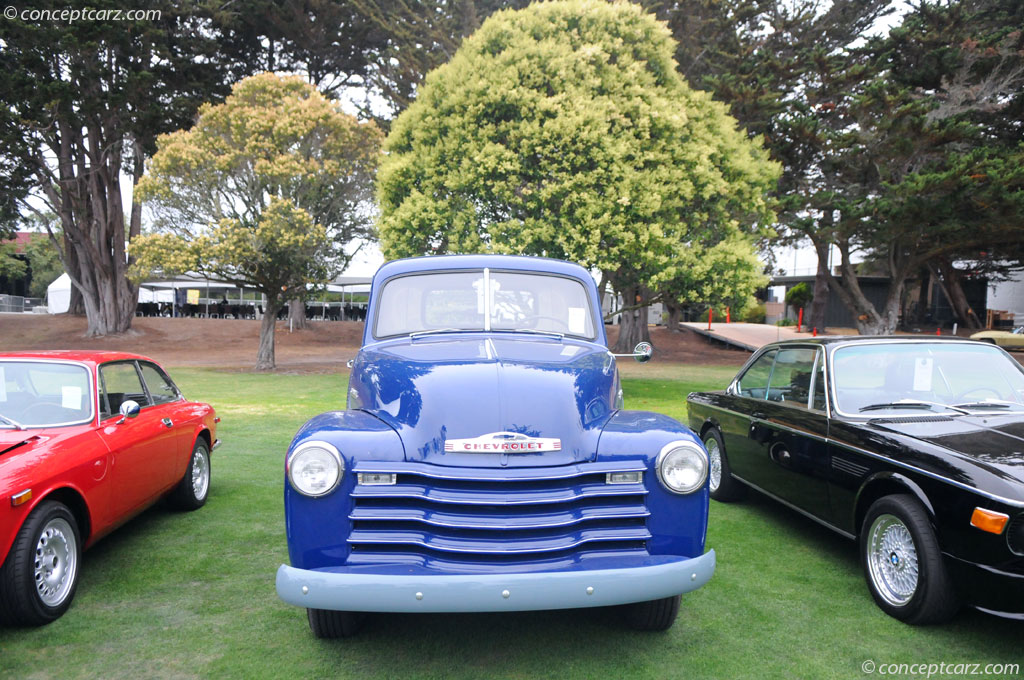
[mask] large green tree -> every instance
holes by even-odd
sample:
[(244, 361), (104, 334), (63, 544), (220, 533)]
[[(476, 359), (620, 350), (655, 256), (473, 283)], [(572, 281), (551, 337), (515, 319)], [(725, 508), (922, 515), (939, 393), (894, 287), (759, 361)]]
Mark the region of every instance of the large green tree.
[[(570, 259), (596, 271), (629, 303), (681, 276), (691, 246), (712, 247), (726, 240), (735, 246), (772, 219), (766, 195), (778, 172), (759, 145), (747, 139), (723, 107), (706, 94), (690, 89), (676, 70), (673, 43), (666, 28), (634, 4), (568, 0), (497, 12), (464, 42), (450, 62), (428, 75), (415, 102), (394, 121), (378, 176), (379, 232), (385, 255), (395, 257), (442, 252), (490, 252), (538, 254)], [(644, 319), (625, 313), (618, 347), (628, 349), (648, 332)]]
[(322, 284), (343, 270), (370, 229), (368, 203), (373, 195), (371, 177), (378, 158), (381, 134), (374, 123), (361, 123), (300, 78), (263, 74), (240, 81), (223, 104), (203, 106), (193, 128), (161, 136), (147, 174), (137, 188), (153, 212), (155, 233), (137, 238), (130, 252), (138, 259), (134, 274), (140, 278), (158, 269), (165, 274), (194, 272), (262, 291), (266, 299), (256, 368), (269, 370), (275, 366), (274, 335), (276, 317), (285, 301), (305, 293), (306, 284)]

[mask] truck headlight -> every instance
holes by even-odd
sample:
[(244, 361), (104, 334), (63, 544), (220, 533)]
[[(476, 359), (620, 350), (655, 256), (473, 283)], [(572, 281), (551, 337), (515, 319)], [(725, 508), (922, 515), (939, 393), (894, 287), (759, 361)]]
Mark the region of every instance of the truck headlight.
[(301, 494), (313, 497), (323, 496), (334, 490), (340, 482), (344, 469), (343, 459), (337, 449), (329, 443), (318, 441), (309, 441), (300, 445), (292, 452), (287, 461), (287, 476), (292, 486)]
[(692, 493), (701, 487), (707, 478), (708, 468), (707, 456), (696, 443), (688, 441), (674, 441), (663, 447), (656, 460), (656, 468), (659, 479), (664, 486), (673, 493), (682, 494)]

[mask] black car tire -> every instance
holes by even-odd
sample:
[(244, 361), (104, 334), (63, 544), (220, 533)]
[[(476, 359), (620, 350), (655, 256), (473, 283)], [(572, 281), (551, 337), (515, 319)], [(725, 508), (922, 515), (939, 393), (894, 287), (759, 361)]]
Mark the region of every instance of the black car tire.
[(203, 506), (207, 502), (212, 474), (212, 470), (209, 446), (201, 436), (196, 442), (187, 467), (183, 476), (172, 492), (169, 498), (171, 505), (180, 510), (194, 510)]
[[(82, 550), (77, 520), (66, 506), (56, 501), (44, 501), (29, 514), (16, 536), (4, 563), (0, 568), (0, 620), (13, 625), (38, 626), (52, 622), (64, 614), (72, 603), (78, 584)], [(48, 545), (57, 545), (57, 553), (45, 556), (52, 569), (59, 568), (71, 580), (67, 584), (62, 580), (58, 587), (60, 592), (54, 596), (58, 600), (48, 604), (38, 590), (36, 579), (40, 550), (46, 551)], [(50, 539), (44, 538), (44, 533), (50, 533)]]
[(681, 596), (678, 595), (660, 599), (629, 604), (623, 607), (623, 614), (626, 624), (632, 629), (642, 631), (664, 631), (670, 628), (676, 620), (680, 607)]
[[(866, 513), (859, 539), (861, 562), (870, 591), (878, 606), (889, 615), (909, 624), (922, 625), (939, 623), (949, 620), (959, 610), (959, 600), (945, 564), (935, 533), (925, 509), (917, 499), (910, 495), (889, 495), (876, 500)], [(917, 580), (912, 586), (902, 582), (904, 564), (912, 566), (915, 559), (917, 568)]]
[(307, 616), (311, 630), (318, 639), (334, 639), (352, 637), (359, 631), (365, 618), (365, 613), (307, 608)]
[[(709, 454), (709, 490), (711, 498), (720, 502), (729, 502), (741, 499), (745, 495), (746, 488), (743, 484), (731, 476), (731, 469), (729, 465), (722, 437), (717, 428), (711, 428), (704, 435), (703, 442)], [(712, 482), (712, 467), (714, 463), (715, 449), (719, 460), (720, 468), (719, 482), (716, 488)]]

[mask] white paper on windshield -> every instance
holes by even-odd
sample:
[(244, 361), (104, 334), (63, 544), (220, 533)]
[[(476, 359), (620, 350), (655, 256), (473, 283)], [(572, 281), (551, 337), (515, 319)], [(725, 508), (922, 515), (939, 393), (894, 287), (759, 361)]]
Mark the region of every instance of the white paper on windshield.
[(6, 402), (7, 400), (6, 386), (5, 369), (2, 367), (0, 367), (0, 401)]
[(584, 334), (585, 332), (586, 320), (585, 309), (578, 307), (568, 307), (568, 327), (571, 334)]
[(913, 386), (913, 391), (931, 391), (932, 387), (933, 359), (925, 357), (916, 359), (914, 371)]
[(82, 389), (78, 386), (62, 386), (62, 407), (68, 409), (77, 410), (81, 410), (82, 406)]

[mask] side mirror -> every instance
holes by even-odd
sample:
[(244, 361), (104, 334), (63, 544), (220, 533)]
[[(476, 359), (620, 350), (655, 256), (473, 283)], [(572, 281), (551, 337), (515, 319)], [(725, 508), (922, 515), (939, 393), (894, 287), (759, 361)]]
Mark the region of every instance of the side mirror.
[(634, 349), (633, 356), (636, 361), (640, 363), (644, 363), (650, 360), (653, 352), (653, 348), (651, 344), (647, 342), (641, 342), (636, 345)]
[(633, 357), (638, 363), (644, 363), (650, 360), (653, 352), (653, 348), (651, 344), (647, 342), (640, 342), (635, 347), (633, 353), (627, 354), (612, 354), (612, 356), (619, 357)]
[(141, 409), (139, 404), (133, 400), (126, 400), (120, 405), (119, 412), (121, 417), (117, 424), (121, 424), (130, 418), (135, 419), (139, 414)]

